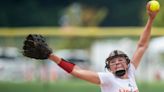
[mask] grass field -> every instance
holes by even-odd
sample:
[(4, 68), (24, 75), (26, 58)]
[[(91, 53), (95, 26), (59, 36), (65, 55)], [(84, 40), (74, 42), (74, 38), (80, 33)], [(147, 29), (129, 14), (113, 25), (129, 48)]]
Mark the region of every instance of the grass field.
[[(72, 81), (58, 81), (54, 83), (48, 83), (38, 82), (22, 83), (11, 83), (1, 82), (0, 85), (0, 92), (101, 92), (100, 88), (98, 88), (100, 87), (95, 85), (85, 82), (86, 81), (74, 80)], [(161, 83), (157, 82), (155, 83), (138, 83), (139, 88), (140, 92), (164, 92), (164, 83)]]

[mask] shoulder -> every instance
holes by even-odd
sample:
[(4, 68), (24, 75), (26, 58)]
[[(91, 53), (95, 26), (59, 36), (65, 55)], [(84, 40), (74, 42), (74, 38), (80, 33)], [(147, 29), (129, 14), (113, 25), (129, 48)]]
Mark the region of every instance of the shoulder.
[(114, 75), (112, 73), (108, 71), (109, 72), (98, 72), (98, 74), (101, 78), (101, 76), (107, 77), (112, 76)]
[(101, 84), (104, 84), (109, 83), (115, 78), (113, 74), (112, 73), (108, 71), (109, 72), (98, 72), (98, 75), (100, 79)]
[(129, 65), (129, 69), (133, 71), (136, 71), (136, 68), (134, 63), (132, 61)]
[(135, 78), (136, 69), (134, 65), (132, 64), (134, 63), (130, 63), (129, 66), (128, 73), (129, 77)]

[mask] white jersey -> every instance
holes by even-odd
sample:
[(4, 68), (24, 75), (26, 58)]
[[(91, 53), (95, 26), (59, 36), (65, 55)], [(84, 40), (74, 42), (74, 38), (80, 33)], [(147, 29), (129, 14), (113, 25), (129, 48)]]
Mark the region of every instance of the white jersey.
[(99, 72), (98, 74), (101, 82), (100, 86), (101, 88), (101, 92), (139, 92), (136, 84), (135, 77), (135, 70), (136, 72), (134, 65), (132, 64), (129, 65), (128, 74), (128, 79), (121, 79), (115, 76), (110, 72)]

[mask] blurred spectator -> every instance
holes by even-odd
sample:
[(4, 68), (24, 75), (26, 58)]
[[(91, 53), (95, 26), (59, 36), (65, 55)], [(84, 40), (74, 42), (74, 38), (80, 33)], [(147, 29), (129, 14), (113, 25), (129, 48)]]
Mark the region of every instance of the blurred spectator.
[(88, 6), (89, 5), (85, 5), (78, 3), (74, 3), (72, 4), (63, 11), (63, 15), (61, 17), (59, 21), (59, 24), (64, 27), (73, 26), (96, 26), (100, 24), (102, 20), (106, 17), (107, 13), (107, 9), (103, 7), (100, 8)]

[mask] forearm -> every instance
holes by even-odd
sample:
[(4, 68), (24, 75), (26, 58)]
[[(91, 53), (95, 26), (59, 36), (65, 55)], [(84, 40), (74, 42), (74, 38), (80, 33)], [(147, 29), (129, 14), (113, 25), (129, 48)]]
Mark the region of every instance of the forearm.
[(157, 11), (152, 12), (149, 7), (150, 7), (150, 5), (148, 2), (146, 9), (147, 7), (147, 12), (149, 16), (149, 18), (145, 27), (144, 31), (141, 35), (138, 45), (138, 46), (143, 47), (147, 47), (149, 40), (150, 40), (151, 30), (152, 25), (157, 13), (159, 12), (159, 10)]
[(132, 61), (135, 67), (136, 68), (137, 68), (140, 62), (143, 55), (146, 50), (147, 49), (151, 34), (151, 29), (153, 21), (153, 19), (151, 18), (149, 18), (145, 27), (144, 31), (141, 35), (138, 43), (137, 48), (133, 56)]
[(141, 35), (138, 45), (140, 47), (147, 47), (147, 46), (149, 42), (151, 33), (151, 29), (153, 21), (153, 18), (149, 17), (149, 18), (145, 27), (144, 31)]
[(49, 57), (49, 59), (56, 63), (57, 64), (68, 73), (69, 73), (74, 76), (83, 80), (85, 80), (92, 83), (96, 84), (100, 84), (100, 81), (97, 73), (90, 71), (81, 69), (81, 68), (76, 65), (61, 58), (53, 54), (52, 53)]
[(71, 74), (76, 77), (83, 80), (87, 81), (91, 83), (99, 85), (100, 84), (100, 80), (98, 74), (98, 73), (92, 71), (86, 70), (84, 70), (77, 66), (75, 66), (72, 73)]

